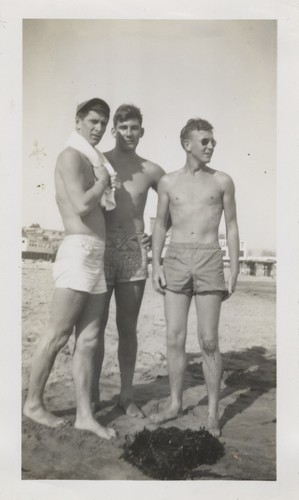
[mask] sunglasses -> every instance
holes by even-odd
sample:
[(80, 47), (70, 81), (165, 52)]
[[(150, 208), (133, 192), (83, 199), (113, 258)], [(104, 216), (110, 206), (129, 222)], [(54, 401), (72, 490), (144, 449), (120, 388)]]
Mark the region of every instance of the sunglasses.
[(216, 140), (212, 139), (204, 138), (201, 140), (201, 144), (204, 146), (207, 146), (211, 141), (212, 147), (215, 147), (217, 143)]

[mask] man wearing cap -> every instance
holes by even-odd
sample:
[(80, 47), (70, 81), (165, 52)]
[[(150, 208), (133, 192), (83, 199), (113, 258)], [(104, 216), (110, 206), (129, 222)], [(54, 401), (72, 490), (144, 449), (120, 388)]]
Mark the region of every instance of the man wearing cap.
[(104, 274), (105, 224), (101, 205), (113, 204), (111, 192), (117, 182), (114, 176), (110, 177), (104, 163), (104, 158), (95, 147), (100, 141), (106, 129), (110, 113), (108, 104), (97, 97), (80, 104), (77, 108), (75, 130), (70, 137), (65, 148), (58, 157), (55, 172), (56, 199), (65, 229), (65, 237), (59, 248), (53, 270), (55, 286), (48, 329), (40, 341), (33, 358), (27, 399), (24, 408), (24, 414), (40, 424), (55, 428), (65, 422), (45, 409), (43, 398), (44, 389), (57, 355), (66, 343), (74, 330), (75, 336), (75, 344), (73, 356), (73, 374), (77, 409), (75, 424), (76, 428), (93, 432), (101, 438), (110, 439), (116, 436), (114, 429), (102, 426), (93, 416), (91, 409), (91, 386), (94, 356), (99, 340), (100, 322), (105, 303), (106, 283)]

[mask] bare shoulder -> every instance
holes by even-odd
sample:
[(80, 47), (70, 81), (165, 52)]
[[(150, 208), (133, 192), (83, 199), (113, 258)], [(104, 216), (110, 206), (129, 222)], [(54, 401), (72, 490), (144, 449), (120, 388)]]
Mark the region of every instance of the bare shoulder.
[(142, 158), (141, 159), (139, 156), (141, 165), (142, 165), (143, 171), (149, 178), (150, 179), (151, 187), (155, 190), (157, 190), (158, 185), (161, 178), (165, 176), (165, 172), (164, 169), (157, 164), (149, 160)]
[(171, 187), (179, 178), (182, 172), (182, 169), (177, 171), (171, 172), (166, 174), (162, 177), (161, 178), (159, 182), (159, 189), (163, 190), (168, 191)]
[(165, 175), (165, 172), (163, 168), (157, 164), (149, 160), (144, 159), (143, 166), (147, 174), (153, 179), (157, 181), (163, 176)]
[(234, 190), (234, 184), (233, 180), (230, 175), (222, 171), (215, 170), (214, 172), (215, 180), (219, 183), (223, 190), (223, 191), (230, 190)]
[(108, 151), (103, 153), (103, 154), (108, 160), (111, 164), (114, 163), (114, 154), (113, 156), (114, 151), (113, 149)]
[(80, 153), (74, 149), (70, 147), (66, 147), (58, 156), (57, 159), (57, 163), (56, 165), (59, 170), (61, 169), (72, 165), (73, 166), (80, 165), (82, 161)]

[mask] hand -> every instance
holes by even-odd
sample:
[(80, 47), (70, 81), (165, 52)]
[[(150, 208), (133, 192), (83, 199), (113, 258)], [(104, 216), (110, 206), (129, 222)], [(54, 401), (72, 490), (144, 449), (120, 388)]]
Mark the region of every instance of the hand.
[(110, 177), (108, 172), (106, 168), (102, 166), (94, 166), (93, 169), (94, 175), (97, 180), (101, 182), (105, 188), (109, 185)]
[(150, 251), (152, 247), (152, 240), (151, 236), (146, 234), (147, 233), (143, 233), (141, 237), (141, 245), (148, 251)]
[(120, 189), (122, 184), (121, 180), (117, 177), (117, 172), (113, 173), (115, 174), (110, 174), (110, 186), (113, 191), (117, 190), (115, 189)]
[(163, 295), (165, 295), (166, 282), (163, 270), (161, 266), (160, 265), (158, 269), (153, 269), (152, 279), (152, 283), (155, 291)]
[(228, 287), (227, 287), (229, 295), (230, 296), (235, 292), (237, 279), (237, 275), (234, 275), (230, 274), (228, 282)]

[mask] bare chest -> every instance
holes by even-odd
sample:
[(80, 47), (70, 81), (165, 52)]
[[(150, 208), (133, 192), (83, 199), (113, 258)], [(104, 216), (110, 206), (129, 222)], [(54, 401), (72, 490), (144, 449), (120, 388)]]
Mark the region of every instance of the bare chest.
[(152, 184), (150, 176), (143, 172), (136, 172), (130, 175), (119, 173), (118, 176), (122, 183), (122, 188), (119, 194), (125, 197), (129, 196), (133, 203), (138, 203), (138, 201), (147, 197), (148, 191)]
[(187, 178), (179, 178), (172, 188), (170, 195), (170, 202), (173, 207), (188, 206), (194, 207), (194, 208), (202, 206), (211, 206), (222, 205), (222, 192), (217, 182), (213, 178), (198, 178), (194, 177), (186, 179)]

